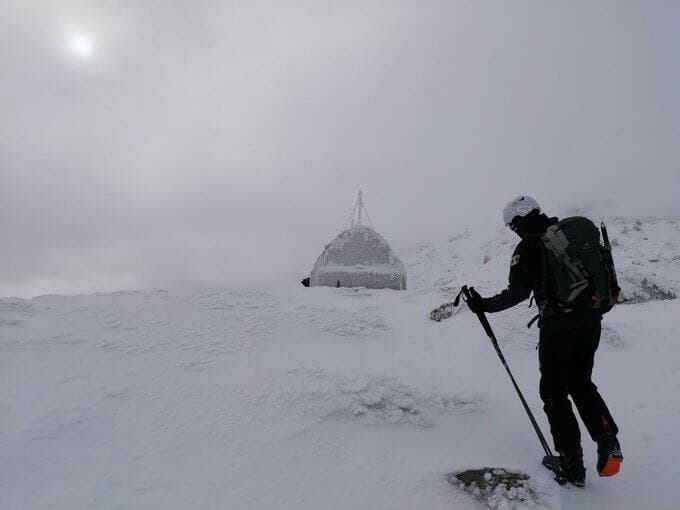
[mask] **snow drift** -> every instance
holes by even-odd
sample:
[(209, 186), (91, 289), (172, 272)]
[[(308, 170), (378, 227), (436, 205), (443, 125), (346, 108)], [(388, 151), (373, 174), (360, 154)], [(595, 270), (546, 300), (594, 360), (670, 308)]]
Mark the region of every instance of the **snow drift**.
[[(560, 488), (540, 464), (542, 452), (518, 399), (475, 317), (464, 309), (438, 324), (427, 315), (461, 283), (474, 283), (486, 294), (503, 287), (515, 239), (510, 232), (488, 225), (463, 232), (449, 242), (427, 245), (405, 259), (410, 274), (408, 291), (316, 288), (274, 292), (224, 290), (212, 292), (124, 292), (86, 296), (44, 296), (33, 299), (0, 298), (0, 506), (4, 508), (180, 509), (185, 508), (377, 509), (381, 508), (480, 509), (482, 504), (447, 482), (446, 474), (490, 465), (530, 475), (531, 508), (666, 509), (677, 508), (675, 459), (680, 455), (678, 406), (680, 351), (677, 334), (680, 300), (650, 300), (617, 307), (606, 316), (594, 378), (619, 422), (626, 461), (619, 476), (608, 480), (594, 476), (595, 446), (584, 436), (587, 488), (582, 490)], [(680, 232), (676, 217), (608, 220), (621, 280), (631, 296), (643, 280), (676, 295), (680, 288)], [(489, 317), (507, 359), (544, 431), (548, 432), (538, 395), (537, 332), (524, 326), (535, 311), (523, 306)], [(499, 508), (529, 508), (509, 495), (491, 502)]]

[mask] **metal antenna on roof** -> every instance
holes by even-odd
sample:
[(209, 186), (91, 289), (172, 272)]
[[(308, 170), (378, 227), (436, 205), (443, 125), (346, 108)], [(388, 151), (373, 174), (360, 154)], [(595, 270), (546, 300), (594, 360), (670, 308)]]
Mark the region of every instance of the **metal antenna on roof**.
[(358, 195), (358, 199), (344, 224), (343, 229), (349, 224), (351, 228), (357, 225), (363, 225), (363, 219), (362, 212), (364, 213), (371, 227), (375, 230), (375, 228), (369, 216), (363, 201), (363, 192), (359, 189)]
[(358, 224), (363, 226), (362, 217), (362, 210), (366, 217), (371, 227), (375, 230), (375, 228), (371, 220), (363, 201), (363, 194), (362, 190), (359, 190), (359, 196), (357, 204), (358, 214)]
[(362, 209), (364, 209), (363, 199), (363, 195), (362, 190), (359, 190), (358, 195), (358, 225), (362, 225)]

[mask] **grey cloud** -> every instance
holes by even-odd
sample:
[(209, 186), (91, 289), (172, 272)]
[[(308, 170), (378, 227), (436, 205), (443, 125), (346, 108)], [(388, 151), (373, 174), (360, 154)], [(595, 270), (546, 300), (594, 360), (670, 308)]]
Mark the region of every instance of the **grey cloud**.
[[(324, 245), (338, 232), (359, 188), (363, 188), (375, 224), (399, 253), (487, 216), (496, 218), (505, 200), (518, 193), (529, 192), (557, 210), (578, 203), (634, 204), (637, 209), (676, 203), (679, 188), (680, 82), (680, 6), (666, 2), (603, 2), (559, 4), (522, 1), (509, 6), (499, 2), (332, 2), (328, 1), (230, 2), (12, 2), (2, 23), (0, 66), (0, 258), (0, 294), (95, 291), (129, 287), (191, 287), (295, 284), (310, 268)], [(67, 35), (78, 29), (93, 36), (97, 54), (89, 61), (79, 61), (63, 51)]]

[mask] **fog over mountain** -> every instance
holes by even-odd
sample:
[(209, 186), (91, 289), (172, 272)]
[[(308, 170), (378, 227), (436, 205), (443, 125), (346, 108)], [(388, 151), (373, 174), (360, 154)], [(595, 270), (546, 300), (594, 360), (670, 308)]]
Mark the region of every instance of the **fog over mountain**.
[(0, 21), (0, 295), (33, 296), (42, 293), (73, 293), (135, 288), (276, 287), (292, 285), (308, 273), (324, 245), (337, 234), (361, 187), (375, 226), (399, 254), (479, 221), (499, 221), (504, 202), (521, 192), (535, 196), (548, 212), (563, 213), (590, 206), (638, 216), (677, 208), (680, 185), (680, 4), (660, 1), (564, 3), (416, 1), (270, 1), (266, 2), (34, 1), (9, 0)]

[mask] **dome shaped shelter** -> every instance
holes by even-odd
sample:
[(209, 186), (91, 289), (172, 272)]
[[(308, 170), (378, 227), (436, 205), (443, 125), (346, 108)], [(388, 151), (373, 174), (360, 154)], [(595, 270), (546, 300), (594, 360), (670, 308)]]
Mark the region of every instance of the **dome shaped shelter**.
[[(348, 287), (363, 287), (375, 289), (388, 288), (398, 290), (406, 290), (406, 271), (404, 265), (395, 255), (387, 241), (374, 229), (363, 203), (363, 196), (360, 190), (358, 200), (345, 225), (351, 221), (350, 226), (344, 230), (326, 246), (316, 262), (310, 276), (310, 286)], [(362, 224), (362, 212), (366, 213), (370, 226)]]

